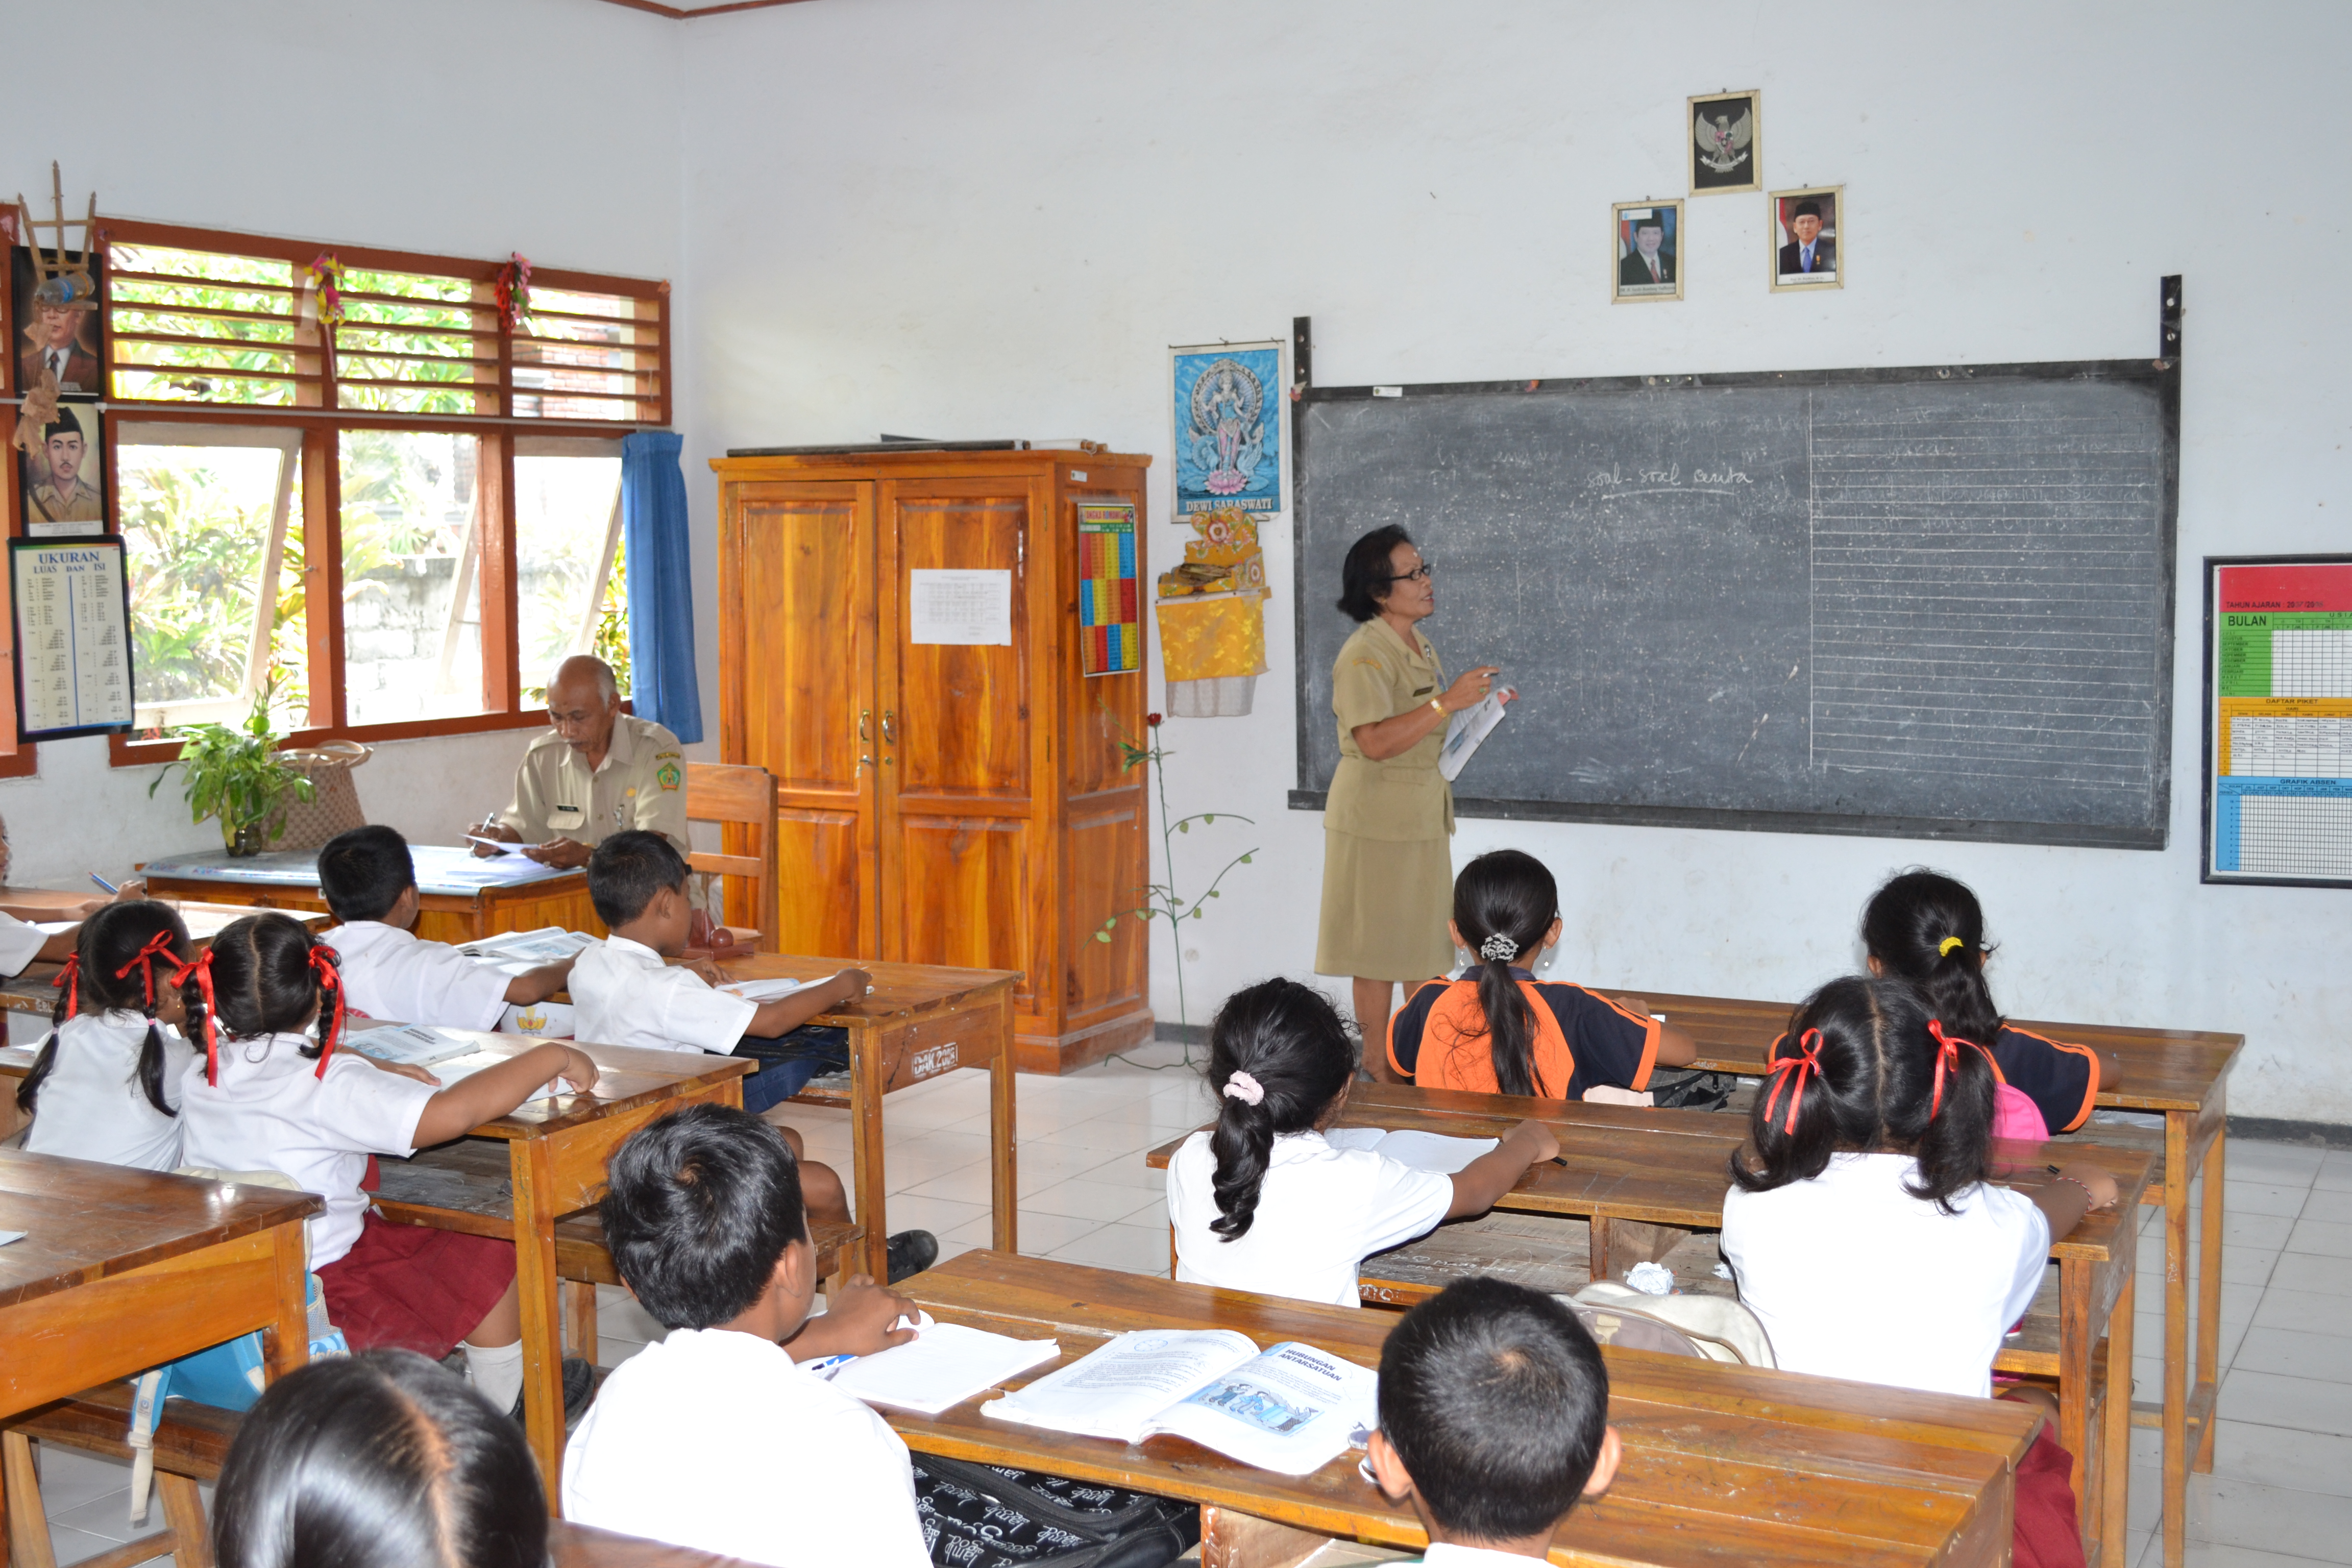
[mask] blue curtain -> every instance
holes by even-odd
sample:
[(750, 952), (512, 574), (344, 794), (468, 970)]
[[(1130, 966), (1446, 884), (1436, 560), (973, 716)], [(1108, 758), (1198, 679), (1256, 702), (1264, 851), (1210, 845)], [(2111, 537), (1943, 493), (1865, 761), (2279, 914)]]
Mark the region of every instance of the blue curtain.
[(670, 729), (685, 743), (699, 742), (704, 731), (696, 665), (692, 581), (687, 494), (679, 462), (682, 437), (670, 431), (639, 431), (623, 438), (622, 509), (625, 545), (634, 712)]

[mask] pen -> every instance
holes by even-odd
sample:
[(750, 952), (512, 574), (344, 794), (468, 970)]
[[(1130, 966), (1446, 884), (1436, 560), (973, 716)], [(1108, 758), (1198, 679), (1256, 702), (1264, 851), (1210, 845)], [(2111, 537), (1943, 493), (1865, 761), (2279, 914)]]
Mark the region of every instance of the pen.
[(92, 872), (89, 874), (90, 880), (109, 894), (115, 895), (119, 893), (119, 888)]

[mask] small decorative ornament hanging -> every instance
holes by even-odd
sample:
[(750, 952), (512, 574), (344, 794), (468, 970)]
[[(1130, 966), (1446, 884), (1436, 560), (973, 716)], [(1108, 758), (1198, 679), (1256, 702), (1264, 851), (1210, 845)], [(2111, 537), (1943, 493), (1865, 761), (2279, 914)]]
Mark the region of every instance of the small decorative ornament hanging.
[(344, 268), (335, 253), (329, 251), (320, 254), (310, 266), (309, 274), (312, 285), (318, 318), (322, 328), (331, 331), (344, 322), (347, 313), (341, 296)]
[(529, 317), (531, 263), (519, 252), (510, 254), (509, 262), (500, 268), (496, 278), (496, 300), (509, 331), (523, 330)]

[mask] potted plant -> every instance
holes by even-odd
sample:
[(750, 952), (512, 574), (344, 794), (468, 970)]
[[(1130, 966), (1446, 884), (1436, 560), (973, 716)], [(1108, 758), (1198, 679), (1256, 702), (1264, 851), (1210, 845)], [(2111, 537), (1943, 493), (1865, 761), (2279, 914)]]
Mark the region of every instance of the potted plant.
[(193, 822), (218, 817), (226, 848), (234, 857), (257, 854), (285, 831), (281, 810), (289, 796), (307, 802), (313, 798), (313, 786), (303, 773), (278, 760), (273, 753), (279, 738), (271, 730), (268, 710), (276, 682), (273, 678), (257, 695), (254, 710), (236, 730), (215, 722), (180, 727), (184, 743), (182, 754), (150, 784), (151, 798), (173, 766), (180, 768)]

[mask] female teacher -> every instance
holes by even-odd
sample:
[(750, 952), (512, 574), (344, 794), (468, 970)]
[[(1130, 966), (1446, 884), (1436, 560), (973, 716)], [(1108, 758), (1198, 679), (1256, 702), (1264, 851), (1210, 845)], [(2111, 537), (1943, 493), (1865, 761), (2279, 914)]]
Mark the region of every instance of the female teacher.
[(1499, 667), (1475, 668), (1446, 687), (1439, 657), (1415, 624), (1434, 613), (1432, 570), (1401, 527), (1391, 525), (1364, 535), (1351, 546), (1343, 563), (1339, 609), (1362, 625), (1341, 647), (1333, 667), (1333, 704), (1341, 756), (1328, 791), (1325, 819), (1326, 858), (1316, 972), (1350, 977), (1365, 1064), (1379, 1079), (1391, 1079), (1383, 1045), (1394, 983), (1424, 980), (1452, 970), (1454, 948), (1447, 928), (1453, 893), (1449, 840), (1454, 826), (1451, 789), (1437, 769), (1448, 717), (1484, 699)]

